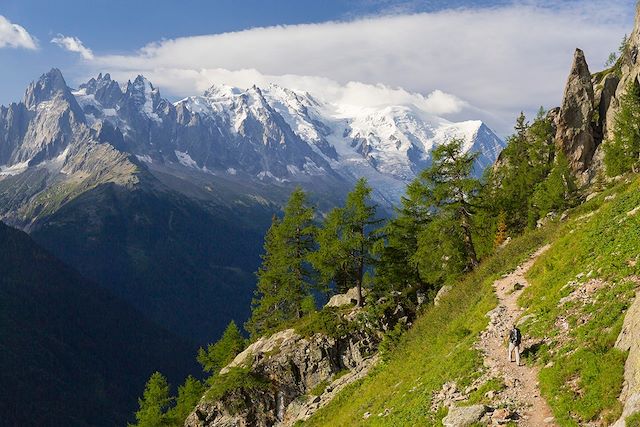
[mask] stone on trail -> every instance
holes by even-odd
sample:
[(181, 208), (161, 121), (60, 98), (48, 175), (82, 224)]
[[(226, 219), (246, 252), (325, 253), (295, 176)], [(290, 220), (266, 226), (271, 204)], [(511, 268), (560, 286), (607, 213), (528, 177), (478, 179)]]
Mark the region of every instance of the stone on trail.
[(444, 427), (468, 427), (480, 421), (483, 416), (487, 411), (487, 408), (483, 405), (474, 405), (470, 406), (466, 406), (460, 407), (452, 406), (449, 410), (448, 414), (442, 421)]

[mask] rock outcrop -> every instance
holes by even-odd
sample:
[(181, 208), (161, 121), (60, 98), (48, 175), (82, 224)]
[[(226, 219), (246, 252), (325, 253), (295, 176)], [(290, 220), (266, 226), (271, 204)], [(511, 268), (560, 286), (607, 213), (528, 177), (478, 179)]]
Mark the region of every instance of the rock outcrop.
[(605, 138), (611, 136), (611, 130), (617, 113), (619, 109), (619, 99), (626, 91), (630, 83), (638, 81), (638, 77), (640, 73), (640, 61), (638, 61), (638, 54), (640, 47), (640, 4), (637, 5), (634, 29), (627, 40), (627, 44), (611, 74), (617, 73), (619, 77), (619, 83), (615, 89), (615, 95), (612, 99), (610, 107), (607, 111), (605, 119), (607, 131)]
[(640, 298), (638, 294), (635, 300), (626, 313), (622, 329), (616, 342), (615, 347), (623, 351), (629, 351), (625, 365), (624, 380), (623, 389), (620, 398), (624, 405), (623, 412), (620, 418), (613, 426), (616, 427), (624, 427), (626, 417), (640, 411)]
[(594, 136), (593, 120), (594, 116), (594, 91), (590, 72), (582, 50), (576, 49), (570, 74), (565, 89), (563, 101), (557, 118), (556, 145), (567, 157), (571, 169), (576, 176), (583, 174), (589, 167), (597, 146), (597, 142)]
[[(407, 294), (394, 292), (376, 301), (376, 310), (368, 311), (364, 308), (346, 306), (352, 303), (354, 289), (344, 294), (337, 295), (335, 304), (327, 304), (312, 327), (306, 326), (300, 330), (288, 329), (259, 339), (235, 357), (233, 361), (220, 371), (220, 376), (239, 375), (252, 380), (248, 382), (239, 381), (214, 397), (208, 392), (187, 419), (185, 427), (268, 426), (290, 426), (301, 420), (306, 420), (317, 410), (328, 403), (343, 388), (366, 375), (378, 360), (377, 350), (385, 331), (392, 330), (398, 323), (407, 326), (414, 320), (420, 303), (424, 303), (425, 296), (419, 292), (412, 291)], [(261, 385), (256, 387), (244, 386), (251, 383)]]
[(292, 329), (288, 329), (258, 340), (237, 356), (232, 363), (221, 371), (221, 375), (226, 375), (234, 368), (248, 369), (251, 374), (263, 380), (268, 386), (260, 388), (240, 388), (230, 391), (217, 401), (209, 401), (205, 396), (184, 424), (189, 427), (238, 426), (258, 426), (289, 425), (299, 418), (310, 416), (308, 408), (303, 408), (308, 398), (313, 403), (319, 403), (321, 399), (316, 396), (309, 396), (312, 390), (324, 384), (329, 385), (338, 375), (360, 373), (371, 364), (371, 356), (375, 351), (379, 340), (376, 334), (369, 333), (360, 329), (339, 337), (333, 337), (318, 333), (310, 337), (303, 337)]

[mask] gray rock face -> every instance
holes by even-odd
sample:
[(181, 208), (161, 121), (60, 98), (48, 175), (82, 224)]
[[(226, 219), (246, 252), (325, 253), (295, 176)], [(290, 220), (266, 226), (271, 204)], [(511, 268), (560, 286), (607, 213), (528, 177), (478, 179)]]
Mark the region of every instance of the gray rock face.
[(596, 142), (592, 125), (594, 113), (594, 92), (589, 69), (582, 50), (576, 49), (570, 74), (565, 89), (563, 101), (557, 118), (556, 144), (564, 153), (574, 174), (579, 175), (588, 169), (596, 148)]
[(609, 111), (613, 105), (617, 105), (617, 101), (615, 98), (616, 92), (621, 78), (614, 73), (608, 73), (596, 87), (595, 98), (595, 104), (597, 107), (599, 122), (598, 136), (601, 141), (608, 135), (609, 128), (613, 125), (606, 119), (610, 116)]
[[(241, 389), (228, 393), (220, 401), (211, 402), (204, 398), (186, 420), (185, 426), (191, 427), (232, 426), (271, 426), (284, 420), (288, 406), (295, 400), (325, 381), (330, 381), (335, 374), (346, 369), (358, 372), (374, 350), (378, 339), (361, 331), (348, 334), (340, 338), (334, 338), (319, 334), (306, 338), (300, 336), (294, 330), (290, 329), (259, 340), (237, 356), (231, 364), (221, 371), (221, 375), (225, 375), (232, 367), (248, 367), (252, 373), (268, 381), (270, 385), (269, 389), (249, 390)], [(299, 405), (293, 407), (300, 412)]]
[(442, 299), (452, 290), (452, 286), (450, 285), (443, 285), (438, 291), (434, 299), (434, 305), (436, 306), (440, 305)]
[(614, 427), (625, 427), (625, 418), (640, 410), (640, 299), (637, 295), (635, 300), (626, 313), (622, 329), (616, 342), (615, 347), (623, 351), (629, 351), (625, 366), (623, 389), (620, 398), (624, 405), (623, 412), (620, 418), (614, 425)]
[(442, 421), (444, 427), (467, 427), (479, 422), (487, 411), (486, 407), (483, 405), (473, 405), (471, 406), (466, 406), (460, 407), (454, 406), (450, 407), (448, 414)]

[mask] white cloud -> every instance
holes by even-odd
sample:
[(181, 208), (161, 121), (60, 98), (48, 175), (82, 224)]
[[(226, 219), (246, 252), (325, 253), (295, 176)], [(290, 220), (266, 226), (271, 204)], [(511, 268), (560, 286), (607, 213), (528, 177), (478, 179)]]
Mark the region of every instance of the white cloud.
[(37, 49), (37, 42), (35, 38), (29, 34), (25, 28), (19, 25), (13, 23), (0, 14), (0, 48), (8, 47), (13, 48), (23, 48), (33, 50)]
[(88, 60), (94, 60), (94, 55), (91, 49), (85, 47), (82, 41), (76, 37), (66, 36), (59, 34), (51, 40), (51, 43), (55, 44), (66, 50), (79, 53), (83, 59)]
[(485, 9), (458, 9), (438, 12), (372, 17), (350, 21), (257, 28), (232, 33), (178, 38), (152, 43), (131, 54), (96, 56), (94, 65), (102, 71), (111, 71), (115, 76), (128, 78), (137, 73), (144, 74), (170, 95), (182, 96), (200, 92), (214, 83), (226, 83), (243, 87), (270, 82), (361, 103), (402, 101), (422, 103), (430, 111), (446, 114), (455, 119), (482, 118), (502, 134), (508, 133), (519, 110), (534, 112), (540, 104), (549, 107), (559, 104), (575, 47), (583, 48), (593, 69), (597, 70), (625, 33), (630, 31), (632, 13), (627, 1), (621, 0), (598, 6), (592, 1), (569, 2), (567, 6), (550, 8), (527, 4)]

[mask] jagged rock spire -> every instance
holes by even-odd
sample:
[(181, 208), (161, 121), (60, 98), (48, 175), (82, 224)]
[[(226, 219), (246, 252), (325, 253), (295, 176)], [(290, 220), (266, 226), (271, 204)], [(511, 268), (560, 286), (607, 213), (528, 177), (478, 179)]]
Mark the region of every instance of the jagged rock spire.
[(578, 176), (588, 169), (596, 148), (592, 123), (594, 112), (594, 91), (590, 72), (583, 51), (576, 49), (571, 70), (565, 89), (563, 101), (558, 117), (556, 139), (556, 144), (564, 153), (567, 157), (572, 171)]
[(68, 88), (60, 70), (56, 68), (52, 68), (50, 71), (43, 75), (36, 81), (31, 83), (28, 87), (25, 93), (24, 100), (26, 107), (30, 109), (34, 107), (39, 103), (50, 99), (57, 94), (61, 94), (66, 97), (71, 97)]

